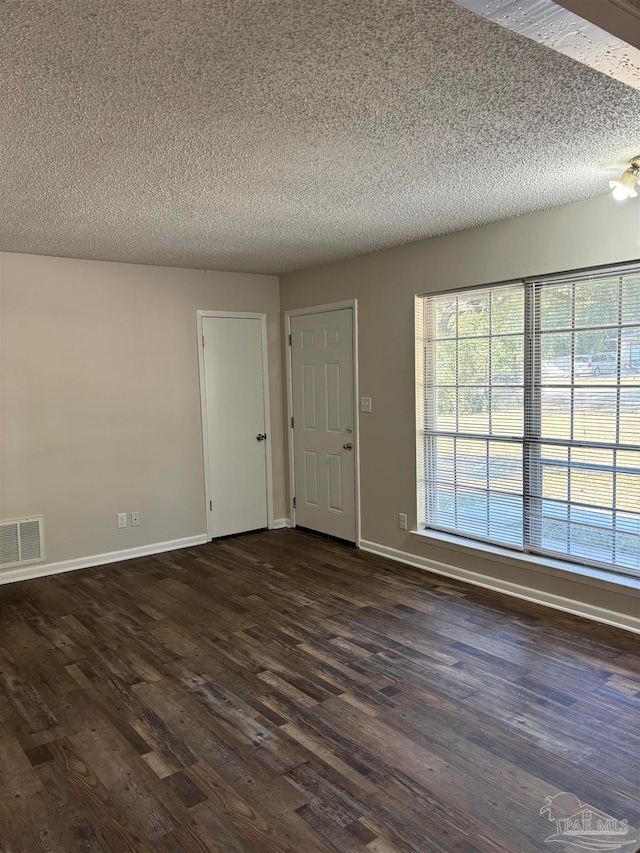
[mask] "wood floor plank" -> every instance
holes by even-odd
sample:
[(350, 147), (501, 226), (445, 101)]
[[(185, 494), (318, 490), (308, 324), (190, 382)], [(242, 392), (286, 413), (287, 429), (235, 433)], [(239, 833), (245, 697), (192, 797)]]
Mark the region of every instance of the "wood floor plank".
[(640, 846), (640, 639), (634, 635), (405, 567), (308, 532), (284, 530), (251, 534), (152, 557), (0, 587), (0, 849), (18, 853), (192, 853), (542, 853), (555, 827), (541, 811), (546, 799), (567, 791), (595, 812), (629, 822), (627, 853)]

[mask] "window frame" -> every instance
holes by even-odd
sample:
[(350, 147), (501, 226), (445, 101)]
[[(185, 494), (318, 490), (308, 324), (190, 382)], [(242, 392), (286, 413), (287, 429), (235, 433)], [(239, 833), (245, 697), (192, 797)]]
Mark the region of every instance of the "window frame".
[[(419, 537), (457, 541), (461, 546), (472, 548), (477, 545), (479, 550), (507, 552), (528, 560), (538, 558), (551, 564), (567, 563), (570, 568), (585, 567), (588, 572), (635, 581), (640, 580), (640, 568), (621, 566), (575, 554), (545, 549), (542, 544), (540, 520), (542, 504), (545, 499), (541, 488), (542, 468), (542, 446), (550, 441), (542, 436), (542, 368), (540, 310), (537, 304), (538, 295), (546, 285), (573, 285), (571, 335), (583, 328), (575, 324), (575, 284), (628, 275), (640, 275), (640, 260), (567, 272), (442, 290), (418, 294), (415, 298), (416, 394), (417, 532)], [(429, 340), (434, 345), (436, 341), (435, 333), (429, 338), (425, 333), (426, 301), (440, 296), (450, 297), (483, 292), (489, 294), (497, 288), (523, 288), (524, 363), (523, 376), (522, 490), (521, 494), (523, 541), (522, 547), (452, 528), (429, 524), (428, 508), (438, 487), (435, 471), (437, 464), (436, 454), (428, 451), (428, 443), (437, 440), (437, 431), (427, 430), (427, 394), (430, 388), (436, 391), (435, 372), (435, 358), (429, 358)], [(617, 368), (616, 397), (616, 446), (625, 447), (619, 441), (621, 370), (622, 366)], [(620, 330), (637, 324), (621, 323), (622, 296), (618, 304), (618, 322), (610, 327)], [(572, 355), (571, 382), (571, 418), (573, 418), (573, 399), (576, 386)], [(626, 512), (617, 508), (614, 485), (611, 512)], [(621, 365), (621, 337), (618, 333), (617, 358)], [(566, 502), (568, 508), (567, 525), (571, 525), (570, 496)], [(490, 425), (487, 435), (482, 437), (488, 442), (494, 439)], [(584, 447), (598, 447), (598, 442), (585, 441)], [(487, 468), (487, 494), (491, 489), (490, 473)], [(456, 434), (467, 439), (470, 433), (458, 432), (456, 421)], [(493, 334), (490, 328), (487, 336), (490, 348)], [(458, 358), (456, 358), (456, 387), (458, 387)], [(616, 471), (614, 449), (612, 472)], [(605, 529), (616, 531), (615, 523)], [(501, 442), (504, 436), (495, 436)]]

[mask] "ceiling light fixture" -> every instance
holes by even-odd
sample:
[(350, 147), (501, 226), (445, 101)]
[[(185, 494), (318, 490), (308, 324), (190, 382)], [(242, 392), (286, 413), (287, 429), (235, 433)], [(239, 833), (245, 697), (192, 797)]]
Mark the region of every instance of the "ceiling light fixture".
[(629, 168), (622, 174), (619, 180), (609, 182), (610, 187), (613, 189), (613, 195), (615, 199), (621, 201), (629, 198), (639, 196), (635, 186), (640, 180), (640, 156), (631, 159)]

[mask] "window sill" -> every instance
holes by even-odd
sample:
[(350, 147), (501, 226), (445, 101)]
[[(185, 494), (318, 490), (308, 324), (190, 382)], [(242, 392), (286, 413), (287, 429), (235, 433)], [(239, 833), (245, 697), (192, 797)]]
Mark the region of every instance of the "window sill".
[(538, 555), (511, 550), (483, 542), (470, 540), (435, 530), (411, 530), (411, 536), (418, 541), (429, 541), (435, 544), (468, 553), (482, 555), (507, 564), (520, 563), (523, 567), (551, 575), (571, 575), (576, 580), (587, 584), (600, 587), (608, 585), (620, 591), (621, 586), (627, 592), (640, 592), (640, 580), (629, 576), (618, 575), (596, 568), (575, 564)]

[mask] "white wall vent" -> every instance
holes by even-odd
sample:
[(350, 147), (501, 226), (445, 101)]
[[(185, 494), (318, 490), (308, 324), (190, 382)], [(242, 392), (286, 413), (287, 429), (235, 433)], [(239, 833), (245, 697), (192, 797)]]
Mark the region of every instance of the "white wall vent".
[(38, 516), (0, 523), (0, 568), (5, 568), (32, 563), (44, 561), (43, 516)]

